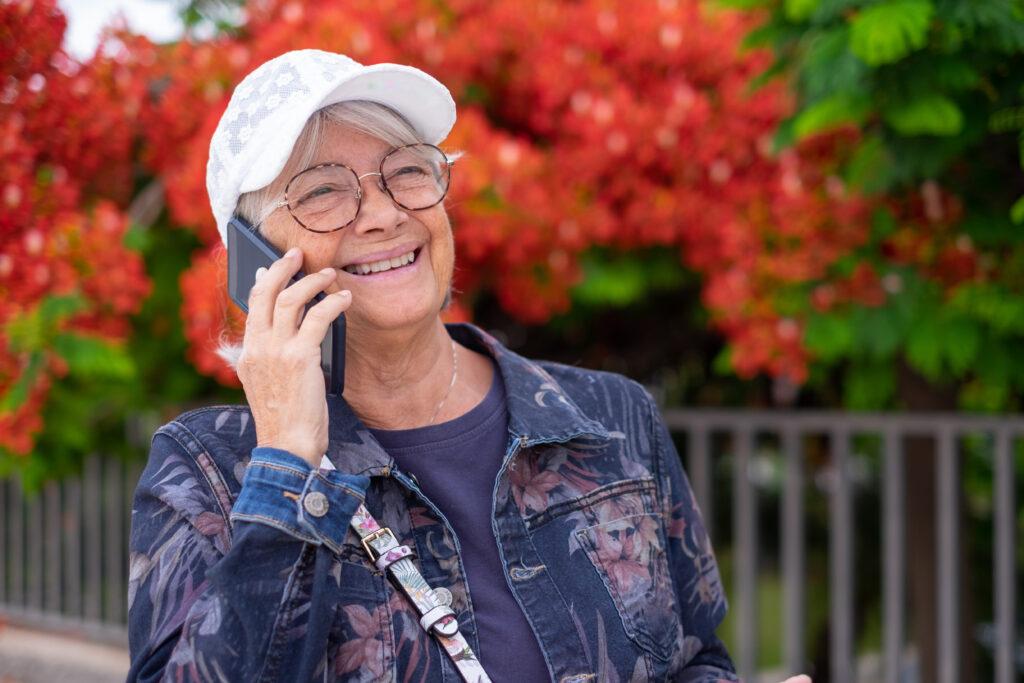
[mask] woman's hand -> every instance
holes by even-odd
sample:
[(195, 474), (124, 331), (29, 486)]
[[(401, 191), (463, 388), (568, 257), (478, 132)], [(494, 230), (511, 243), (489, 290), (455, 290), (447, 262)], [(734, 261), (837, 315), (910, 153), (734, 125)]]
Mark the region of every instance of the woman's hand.
[(351, 304), (351, 293), (346, 290), (329, 295), (315, 305), (303, 316), (304, 307), (314, 296), (335, 281), (336, 273), (330, 268), (306, 276), (291, 286), (285, 286), (300, 268), (302, 261), (301, 251), (294, 247), (268, 269), (260, 268), (249, 296), (243, 347), (237, 370), (253, 415), (258, 445), (283, 449), (302, 457), (314, 468), (318, 467), (328, 444), (328, 421), (325, 384), (321, 368), (321, 343), (330, 325)]
[(793, 677), (789, 678), (781, 683), (813, 683), (810, 677), (806, 675), (798, 675)]

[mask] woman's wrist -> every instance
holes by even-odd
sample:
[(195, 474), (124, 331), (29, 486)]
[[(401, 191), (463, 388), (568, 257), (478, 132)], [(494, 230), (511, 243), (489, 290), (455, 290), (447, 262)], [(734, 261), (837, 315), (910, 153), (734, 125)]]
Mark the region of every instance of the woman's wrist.
[(277, 439), (257, 440), (257, 446), (262, 447), (273, 448), (291, 453), (301, 458), (305, 461), (313, 468), (318, 468), (323, 455), (323, 450), (302, 440), (283, 438), (275, 438)]

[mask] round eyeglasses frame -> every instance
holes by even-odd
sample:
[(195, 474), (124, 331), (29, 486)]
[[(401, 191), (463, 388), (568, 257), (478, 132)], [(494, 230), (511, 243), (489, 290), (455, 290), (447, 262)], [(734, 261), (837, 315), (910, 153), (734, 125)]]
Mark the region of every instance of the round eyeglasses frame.
[[(284, 199), (271, 206), (275, 209), (287, 206), (290, 215), (300, 226), (309, 231), (320, 234), (326, 234), (340, 230), (352, 224), (359, 217), (363, 195), (361, 180), (364, 178), (375, 175), (379, 177), (378, 185), (392, 200), (397, 206), (410, 211), (419, 211), (435, 206), (443, 201), (450, 187), (451, 169), (456, 160), (448, 157), (438, 146), (427, 143), (414, 143), (397, 147), (387, 153), (380, 161), (377, 172), (370, 172), (359, 175), (350, 167), (342, 163), (330, 162), (322, 163), (303, 170), (292, 177), (285, 188)], [(293, 182), (304, 174), (324, 167), (339, 167), (350, 171), (357, 181), (357, 205), (354, 217), (343, 225), (327, 230), (320, 230), (306, 226), (296, 215), (289, 204), (288, 194)], [(445, 161), (444, 170), (444, 191), (436, 202), (426, 206), (414, 208), (406, 206), (397, 200), (384, 179), (383, 172), (384, 165), (388, 158), (399, 151), (410, 147), (430, 147), (437, 151)]]

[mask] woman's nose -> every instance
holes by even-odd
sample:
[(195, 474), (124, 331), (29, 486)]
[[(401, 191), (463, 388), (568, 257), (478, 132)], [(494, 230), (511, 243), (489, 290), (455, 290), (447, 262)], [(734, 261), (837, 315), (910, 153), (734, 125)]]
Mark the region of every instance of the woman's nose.
[(351, 227), (358, 232), (367, 232), (375, 230), (391, 230), (407, 220), (408, 216), (402, 208), (398, 206), (384, 188), (380, 172), (362, 174), (359, 178), (362, 192), (361, 203), (358, 216)]

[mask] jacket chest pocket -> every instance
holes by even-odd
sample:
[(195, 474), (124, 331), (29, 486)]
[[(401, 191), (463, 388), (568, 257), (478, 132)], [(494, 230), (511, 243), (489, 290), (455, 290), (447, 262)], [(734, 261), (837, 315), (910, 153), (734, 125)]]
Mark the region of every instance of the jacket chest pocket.
[(592, 572), (600, 582), (587, 581), (591, 591), (600, 591), (602, 586), (613, 603), (625, 634), (638, 647), (663, 661), (669, 659), (679, 639), (680, 622), (676, 597), (669, 572), (662, 515), (659, 511), (657, 492), (652, 478), (615, 482), (598, 488), (574, 500), (568, 509), (548, 511), (548, 519), (535, 519), (548, 528), (543, 531), (546, 537), (556, 529), (567, 535), (571, 566), (578, 572)]
[(653, 513), (639, 513), (616, 518), (576, 530), (574, 534), (578, 546), (585, 554), (604, 585), (614, 603), (627, 635), (643, 648), (660, 659), (668, 659), (676, 641), (679, 625), (675, 597), (668, 571), (668, 563), (662, 539), (661, 516)]

